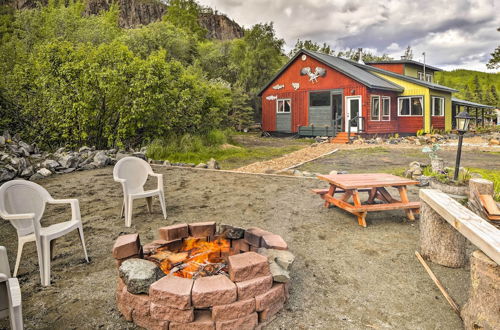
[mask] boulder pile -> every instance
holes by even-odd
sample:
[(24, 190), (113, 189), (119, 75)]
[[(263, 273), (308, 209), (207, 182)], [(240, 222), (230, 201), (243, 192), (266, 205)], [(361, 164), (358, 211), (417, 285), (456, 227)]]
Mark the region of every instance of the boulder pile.
[[(34, 181), (55, 174), (69, 173), (78, 170), (87, 170), (99, 168), (114, 164), (119, 160), (128, 156), (134, 156), (142, 159), (147, 160), (145, 147), (139, 150), (129, 150), (127, 151), (114, 149), (104, 150), (98, 150), (94, 147), (83, 146), (76, 151), (68, 150), (63, 147), (58, 149), (54, 152), (41, 151), (35, 144), (27, 143), (20, 138), (19, 134), (12, 135), (6, 130), (0, 137), (0, 183), (17, 178), (22, 178)], [(148, 160), (151, 163), (174, 166), (183, 166), (214, 169), (219, 169), (219, 165), (215, 159), (211, 159), (207, 164), (197, 164), (171, 163), (167, 161), (160, 161)]]

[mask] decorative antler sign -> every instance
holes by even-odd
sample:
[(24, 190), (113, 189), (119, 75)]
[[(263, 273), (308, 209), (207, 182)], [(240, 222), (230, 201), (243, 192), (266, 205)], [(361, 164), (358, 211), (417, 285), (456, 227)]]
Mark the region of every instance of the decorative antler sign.
[(295, 82), (291, 84), (294, 89), (294, 90), (298, 90), (300, 88), (300, 84), (296, 82)]
[(309, 76), (309, 81), (313, 83), (317, 82), (317, 78), (320, 77), (324, 77), (326, 74), (326, 69), (321, 67), (316, 67), (314, 72), (313, 73), (310, 67), (305, 67), (301, 69), (300, 74)]

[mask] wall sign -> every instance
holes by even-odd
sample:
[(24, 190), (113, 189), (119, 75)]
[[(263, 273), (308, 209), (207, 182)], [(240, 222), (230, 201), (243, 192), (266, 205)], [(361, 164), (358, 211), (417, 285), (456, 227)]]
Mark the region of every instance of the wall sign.
[(309, 81), (313, 83), (317, 82), (317, 78), (320, 77), (324, 77), (326, 74), (326, 69), (325, 69), (321, 67), (316, 67), (314, 72), (313, 73), (310, 67), (305, 67), (301, 69), (300, 74), (309, 76)]
[(282, 84), (278, 84), (272, 87), (274, 90), (278, 90), (283, 88), (286, 86)]
[(308, 58), (307, 57), (304, 53), (301, 57), (302, 61), (304, 61)]
[(273, 101), (271, 100), (276, 100), (277, 98), (277, 96), (275, 95), (269, 95), (271, 96), (267, 96), (266, 99), (266, 100)]
[(295, 89), (293, 90), (298, 90), (300, 88), (300, 84), (296, 82), (295, 82), (291, 84), (293, 85), (291, 86)]

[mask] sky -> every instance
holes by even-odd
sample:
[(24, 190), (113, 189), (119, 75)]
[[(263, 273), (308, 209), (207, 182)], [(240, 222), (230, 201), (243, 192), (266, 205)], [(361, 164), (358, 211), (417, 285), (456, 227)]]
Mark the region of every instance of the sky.
[(398, 60), (409, 44), (413, 50), (414, 60), (423, 61), (422, 52), (426, 52), (426, 63), (447, 70), (460, 68), (490, 72), (485, 65), (490, 58), (490, 54), (500, 43), (500, 34), (497, 30), (500, 26), (500, 0), (308, 0), (197, 0), (202, 5), (212, 7), (247, 28), (258, 23), (273, 22), (278, 37), (285, 39), (287, 52), (292, 49), (297, 39), (305, 40), (309, 39), (321, 44), (325, 42), (336, 50), (352, 48), (361, 48), (380, 54), (385, 53)]

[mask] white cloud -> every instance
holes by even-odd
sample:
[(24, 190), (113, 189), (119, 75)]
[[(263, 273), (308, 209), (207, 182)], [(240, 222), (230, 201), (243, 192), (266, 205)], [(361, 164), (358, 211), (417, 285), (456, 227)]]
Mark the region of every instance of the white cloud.
[(496, 30), (500, 25), (499, 5), (497, 0), (423, 0), (416, 1), (384, 0), (365, 1), (361, 0), (257, 0), (247, 1), (239, 0), (198, 0), (203, 5), (207, 5), (217, 9), (248, 28), (257, 23), (274, 21), (278, 36), (284, 38), (287, 44), (287, 50), (291, 49), (297, 39), (309, 39), (321, 43), (326, 42), (337, 49), (346, 48), (357, 48), (374, 49), (380, 53), (387, 53), (398, 59), (408, 44), (412, 46), (416, 59), (424, 50), (427, 55), (428, 63), (445, 68), (466, 68), (486, 70), (485, 63), (489, 60), (489, 55), (499, 43), (500, 35)]

